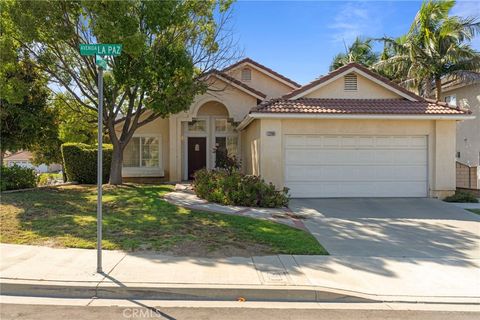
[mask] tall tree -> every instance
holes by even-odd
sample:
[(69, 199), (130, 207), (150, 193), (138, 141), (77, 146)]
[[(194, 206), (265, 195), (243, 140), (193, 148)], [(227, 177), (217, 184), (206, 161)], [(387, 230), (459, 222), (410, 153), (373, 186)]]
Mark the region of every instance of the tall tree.
[(47, 89), (45, 77), (34, 68), (31, 61), (25, 60), (10, 65), (4, 64), (0, 67), (0, 73), (3, 79), (0, 92), (0, 163), (3, 163), (3, 157), (6, 151), (14, 152), (25, 149), (30, 149), (35, 145), (57, 136), (56, 116), (52, 109), (48, 107), (48, 101), (49, 93)]
[(357, 62), (364, 65), (368, 67), (372, 66), (378, 59), (378, 54), (373, 51), (372, 44), (372, 39), (363, 39), (358, 36), (351, 45), (347, 47), (345, 45), (345, 53), (340, 53), (335, 56), (330, 66), (330, 72), (349, 63), (353, 62)]
[(470, 47), (469, 43), (480, 31), (480, 22), (475, 18), (463, 18), (456, 16), (448, 16), (455, 3), (453, 0), (430, 0), (423, 3), (412, 24), (408, 33), (400, 39), (383, 38), (388, 52), (374, 67), (379, 70), (390, 73), (400, 79), (402, 84), (407, 87), (413, 88), (426, 97), (432, 96), (434, 92), (436, 98), (440, 99), (442, 91), (442, 78), (449, 76), (455, 77), (466, 81), (480, 79), (480, 53)]
[[(122, 55), (109, 59), (108, 64), (111, 70), (105, 73), (104, 86), (104, 124), (114, 148), (110, 176), (110, 184), (122, 184), (121, 169), (124, 149), (137, 129), (158, 118), (187, 109), (196, 94), (204, 92), (207, 88), (199, 78), (214, 68), (221, 68), (236, 57), (235, 47), (227, 27), (231, 0), (210, 0), (198, 1), (182, 0), (160, 1), (133, 0), (115, 1), (100, 0), (96, 1), (67, 1), (63, 0), (27, 1), (4, 0), (1, 26), (4, 32), (1, 36), (11, 38), (18, 56), (26, 51), (38, 68), (48, 74), (50, 82), (68, 95), (67, 103), (72, 98), (86, 109), (97, 112), (97, 71), (93, 58), (80, 56), (78, 46), (82, 43), (120, 43), (124, 45)], [(115, 127), (122, 123), (121, 132), (116, 134)]]
[[(43, 133), (44, 137), (39, 143), (34, 143), (27, 149), (33, 152), (33, 164), (41, 164), (62, 163), (61, 144), (68, 142), (79, 142), (89, 144), (95, 144), (97, 137), (97, 114), (91, 110), (84, 107), (73, 99), (69, 99), (68, 95), (58, 93), (54, 98), (49, 101), (49, 110), (52, 117), (52, 126), (45, 128)], [(110, 141), (107, 135), (103, 141)]]

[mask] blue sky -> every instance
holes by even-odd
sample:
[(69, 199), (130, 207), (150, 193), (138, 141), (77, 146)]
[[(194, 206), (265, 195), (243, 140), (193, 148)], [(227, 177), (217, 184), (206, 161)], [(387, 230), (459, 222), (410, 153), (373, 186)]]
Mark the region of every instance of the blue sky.
[[(420, 7), (422, 1), (239, 1), (234, 4), (232, 26), (244, 55), (261, 63), (302, 84), (306, 83), (328, 72), (328, 68), (333, 57), (336, 53), (344, 51), (344, 42), (348, 44), (357, 36), (379, 37), (386, 35), (394, 37), (406, 33), (416, 13)], [(462, 16), (480, 16), (480, 1), (458, 1), (451, 13)], [(477, 37), (472, 45), (480, 51), (480, 37)]]

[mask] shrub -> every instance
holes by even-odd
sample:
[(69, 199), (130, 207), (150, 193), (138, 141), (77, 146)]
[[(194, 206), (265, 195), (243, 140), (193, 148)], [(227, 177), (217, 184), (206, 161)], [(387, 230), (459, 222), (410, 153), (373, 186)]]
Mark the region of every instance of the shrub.
[(449, 202), (461, 202), (472, 203), (476, 203), (479, 201), (478, 200), (473, 193), (462, 191), (456, 191), (454, 195), (450, 196), (445, 198), (444, 201)]
[(60, 180), (64, 179), (63, 178), (61, 173), (42, 173), (38, 176), (37, 181), (37, 185), (42, 186), (50, 185), (53, 182)]
[[(97, 181), (97, 145), (89, 145), (81, 143), (64, 143), (61, 147), (62, 156), (63, 158), (64, 168), (68, 181), (89, 184), (95, 184)], [(103, 144), (103, 182), (107, 182), (109, 179), (110, 167), (113, 150), (113, 146), (108, 144)]]
[(267, 184), (264, 180), (257, 176), (245, 175), (236, 170), (229, 171), (221, 169), (211, 170), (202, 169), (195, 173), (195, 179), (193, 184), (196, 195), (208, 201), (228, 205), (236, 205), (254, 207), (267, 207), (271, 208), (287, 206), (289, 199), (287, 187), (280, 191), (276, 190), (275, 186), (271, 183)]
[(36, 187), (36, 178), (35, 171), (32, 169), (22, 167), (16, 165), (9, 167), (1, 166), (0, 171), (0, 187), (1, 191), (23, 189), (32, 188)]

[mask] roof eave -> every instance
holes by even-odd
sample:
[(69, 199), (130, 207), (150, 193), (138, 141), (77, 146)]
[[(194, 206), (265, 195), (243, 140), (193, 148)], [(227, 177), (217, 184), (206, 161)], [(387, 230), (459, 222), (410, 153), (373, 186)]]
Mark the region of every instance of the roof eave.
[[(331, 114), (319, 113), (315, 114), (301, 113), (281, 113), (259, 112), (252, 112), (247, 116), (253, 119), (250, 122), (254, 119), (331, 119), (368, 119), (391, 120), (466, 120), (475, 119), (475, 115), (463, 114)], [(243, 120), (239, 127), (244, 122)]]

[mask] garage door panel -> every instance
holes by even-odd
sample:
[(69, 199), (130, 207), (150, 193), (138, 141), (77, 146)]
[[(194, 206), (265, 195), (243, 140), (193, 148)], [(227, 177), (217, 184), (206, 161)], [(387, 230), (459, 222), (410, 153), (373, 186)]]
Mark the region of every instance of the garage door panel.
[(372, 196), (372, 186), (370, 183), (362, 182), (357, 182), (331, 183), (320, 185), (314, 182), (308, 183), (292, 183), (287, 186), (290, 190), (289, 192), (292, 198), (308, 198), (323, 197), (327, 198), (344, 197), (398, 197), (400, 192), (402, 197), (419, 197), (419, 194), (423, 194), (425, 186), (423, 182), (387, 182), (377, 182), (374, 189), (374, 193)]
[(406, 166), (397, 168), (397, 170), (391, 170), (391, 167), (383, 166), (369, 166), (365, 165), (360, 167), (328, 166), (321, 167), (313, 166), (289, 166), (286, 172), (286, 180), (291, 182), (296, 181), (316, 181), (321, 182), (344, 181), (369, 181), (373, 182), (382, 181), (389, 181), (393, 182), (398, 181), (416, 181), (425, 182), (425, 168), (422, 166)]
[(289, 143), (285, 149), (285, 176), (286, 186), (290, 188), (293, 197), (408, 197), (421, 197), (426, 196), (427, 186), (427, 141), (426, 136), (355, 136), (287, 135), (284, 140)]

